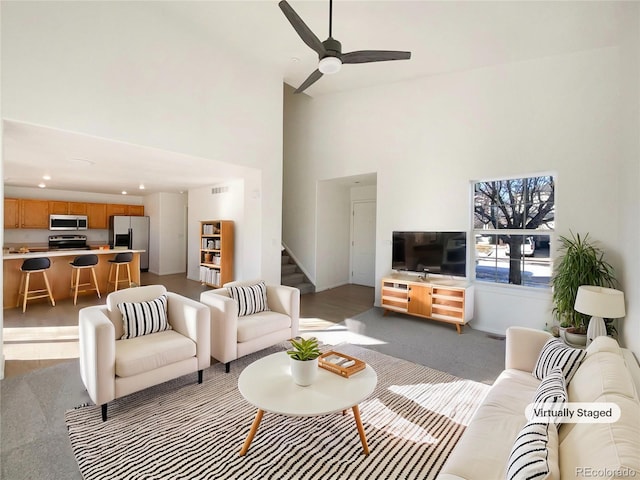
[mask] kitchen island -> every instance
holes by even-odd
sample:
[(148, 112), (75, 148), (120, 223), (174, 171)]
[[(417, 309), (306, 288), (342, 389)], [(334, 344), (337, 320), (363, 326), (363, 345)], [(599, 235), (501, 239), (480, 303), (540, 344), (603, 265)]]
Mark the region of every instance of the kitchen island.
[[(47, 257), (51, 260), (51, 266), (47, 271), (47, 275), (51, 288), (53, 297), (56, 301), (68, 298), (72, 298), (71, 283), (72, 268), (70, 264), (77, 255), (97, 254), (99, 262), (95, 267), (99, 290), (103, 298), (107, 295), (107, 285), (110, 265), (109, 261), (118, 253), (133, 252), (133, 258), (130, 266), (132, 283), (140, 285), (140, 254), (144, 250), (116, 249), (96, 249), (62, 250), (35, 251), (26, 253), (5, 253), (3, 257), (3, 291), (4, 299), (3, 308), (15, 308), (18, 301), (18, 292), (22, 273), (20, 269), (24, 260), (28, 258)], [(44, 282), (41, 275), (32, 275), (31, 284), (34, 288), (44, 288)], [(90, 275), (84, 271), (80, 282), (87, 282), (85, 275)], [(94, 296), (96, 292), (91, 292), (86, 294)], [(48, 300), (42, 299), (43, 303)]]

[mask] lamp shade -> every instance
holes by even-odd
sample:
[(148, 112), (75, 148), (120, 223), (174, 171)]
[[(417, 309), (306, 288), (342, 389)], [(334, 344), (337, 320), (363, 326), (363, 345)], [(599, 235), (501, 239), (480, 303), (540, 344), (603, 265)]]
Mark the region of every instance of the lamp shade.
[(579, 287), (574, 305), (574, 309), (578, 312), (596, 317), (607, 318), (619, 318), (625, 316), (624, 293), (618, 290), (604, 287), (583, 285)]

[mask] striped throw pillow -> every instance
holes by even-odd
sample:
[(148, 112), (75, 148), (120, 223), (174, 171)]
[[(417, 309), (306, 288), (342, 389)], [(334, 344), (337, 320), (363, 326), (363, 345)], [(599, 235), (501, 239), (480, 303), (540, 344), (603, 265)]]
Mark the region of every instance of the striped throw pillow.
[(169, 330), (172, 328), (168, 322), (167, 315), (167, 296), (163, 295), (153, 300), (144, 302), (124, 302), (117, 305), (122, 314), (123, 318), (124, 333), (120, 339), (128, 339), (162, 331)]
[[(559, 367), (554, 367), (541, 382), (538, 387), (534, 396), (532, 404), (545, 404), (547, 408), (553, 406), (560, 406), (569, 400), (566, 389), (564, 375), (562, 369)], [(556, 417), (551, 417), (552, 423), (561, 423), (562, 418)]]
[(559, 339), (554, 338), (547, 341), (543, 347), (540, 353), (532, 373), (537, 379), (542, 380), (550, 373), (553, 368), (560, 367), (565, 378), (566, 385), (568, 385), (571, 379), (575, 373), (586, 355), (586, 351), (582, 349), (577, 349), (567, 345)]
[(266, 293), (266, 287), (265, 282), (259, 282), (258, 284), (247, 286), (232, 286), (226, 287), (231, 298), (235, 300), (238, 304), (238, 316), (244, 316), (270, 310), (268, 307)]
[(559, 467), (559, 447), (557, 429), (553, 424), (543, 423), (527, 423), (521, 430), (516, 438), (507, 463), (506, 480), (548, 480), (560, 478)]

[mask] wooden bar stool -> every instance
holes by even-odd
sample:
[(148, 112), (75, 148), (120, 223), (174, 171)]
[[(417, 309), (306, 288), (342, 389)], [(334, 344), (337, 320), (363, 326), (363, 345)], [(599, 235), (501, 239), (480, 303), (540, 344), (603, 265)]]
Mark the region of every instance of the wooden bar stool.
[[(23, 296), (22, 305), (23, 314), (26, 310), (27, 301), (35, 299), (48, 297), (52, 305), (55, 306), (55, 301), (53, 297), (48, 279), (45, 271), (50, 268), (51, 263), (49, 257), (27, 258), (21, 266), (22, 275), (20, 280), (17, 307), (20, 305), (20, 297)], [(30, 276), (34, 273), (42, 273), (46, 288), (42, 289), (30, 290)]]
[[(77, 305), (77, 300), (78, 292), (96, 291), (98, 298), (101, 298), (94, 266), (98, 264), (98, 257), (94, 254), (90, 254), (88, 255), (83, 255), (75, 257), (73, 262), (69, 262), (72, 268), (71, 283), (71, 288), (74, 292), (74, 305)], [(80, 283), (80, 279), (81, 271), (87, 269), (91, 269), (91, 276), (86, 283)], [(79, 290), (80, 287), (88, 287), (82, 290)], [(91, 282), (91, 278), (93, 279), (93, 285)]]
[[(129, 252), (115, 254), (114, 258), (108, 261), (111, 263), (109, 273), (107, 290), (112, 283), (114, 286), (114, 291), (117, 291), (120, 283), (127, 282), (127, 288), (131, 287), (131, 281), (130, 264), (133, 258), (133, 253)], [(127, 278), (120, 278), (120, 266), (126, 266), (126, 272)], [(112, 275), (115, 270), (115, 276)]]

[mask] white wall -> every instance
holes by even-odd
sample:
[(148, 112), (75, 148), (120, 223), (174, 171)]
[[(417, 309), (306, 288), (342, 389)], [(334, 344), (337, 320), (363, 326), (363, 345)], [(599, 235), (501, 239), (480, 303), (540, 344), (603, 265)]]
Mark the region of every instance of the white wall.
[(201, 34), (197, 27), (162, 7), (161, 2), (3, 2), (2, 9), (3, 76), (2, 81), (3, 117), (10, 119), (212, 159), (213, 166), (222, 178), (238, 178), (218, 165), (227, 165), (231, 171), (238, 165), (261, 171), (260, 183), (249, 192), (260, 202), (259, 214), (251, 228), (260, 233), (247, 239), (260, 261), (252, 267), (268, 280), (278, 280), (280, 273), (282, 154), (282, 78), (276, 70), (253, 62), (220, 41)]
[(622, 342), (636, 353), (636, 357), (640, 358), (640, 301), (637, 296), (640, 291), (640, 251), (638, 244), (640, 237), (640, 226), (639, 217), (640, 195), (637, 188), (640, 183), (640, 3), (629, 4), (630, 14), (624, 18), (627, 23), (622, 31), (623, 39), (621, 51), (621, 70), (622, 82), (621, 95), (623, 102), (621, 113), (622, 125), (621, 132), (623, 136), (622, 167), (619, 171), (618, 179), (622, 194), (619, 206), (619, 227), (621, 234), (622, 251), (621, 280), (626, 299), (627, 315), (623, 320), (618, 322), (618, 328)]
[[(557, 182), (557, 233), (588, 232), (601, 243), (616, 268), (622, 267), (623, 244), (617, 227), (622, 197), (617, 176), (610, 173), (621, 168), (620, 120), (620, 50), (613, 47), (421, 79), (309, 99), (285, 92), (285, 164), (287, 174), (283, 197), (305, 213), (313, 209), (313, 185), (320, 179), (377, 171), (378, 206), (376, 267), (377, 299), (379, 303), (379, 279), (391, 270), (391, 230), (470, 230), (470, 184), (472, 180), (554, 171)], [(519, 323), (539, 327), (550, 319), (550, 292), (506, 287), (477, 288), (477, 311), (473, 327), (502, 334), (506, 325)], [(297, 215), (294, 222), (285, 208), (285, 241), (308, 269), (326, 260), (315, 255), (313, 239), (317, 236), (312, 215)], [(294, 223), (299, 236), (293, 241), (289, 239)]]
[(144, 200), (145, 212), (150, 218), (149, 272), (159, 275), (166, 275), (186, 272), (187, 256), (187, 194), (159, 193), (146, 196)]
[(1, 34), (2, 50), (2, 118), (182, 153), (206, 158), (229, 167), (217, 170), (222, 178), (239, 178), (225, 172), (239, 165), (251, 169), (245, 181), (252, 185), (247, 195), (245, 219), (252, 221), (243, 248), (248, 272), (274, 282), (279, 280), (282, 215), (282, 78), (279, 72), (256, 62), (229, 48), (225, 42), (201, 34), (197, 27), (162, 7), (162, 2), (2, 2)]
[(329, 180), (317, 182), (316, 206), (317, 216), (317, 259), (322, 260), (316, 264), (316, 276), (310, 280), (315, 284), (316, 291), (320, 291), (349, 283), (350, 225), (350, 189), (336, 181)]
[[(262, 233), (260, 229), (261, 207), (259, 186), (261, 182), (261, 176), (258, 170), (244, 174), (244, 180), (229, 181), (223, 184), (197, 189), (192, 189), (189, 193), (188, 224), (188, 255), (189, 261), (188, 278), (195, 280), (199, 279), (200, 222), (211, 220), (234, 220), (234, 280), (264, 279), (269, 282), (279, 282), (279, 269), (276, 277), (269, 277), (260, 268), (263, 253), (260, 248), (255, 248), (255, 244), (262, 241)], [(228, 187), (228, 191), (221, 193), (212, 193), (212, 187)]]
[[(350, 283), (351, 251), (352, 202), (356, 201), (369, 200), (376, 200), (376, 186), (353, 187), (349, 179), (341, 178), (318, 181), (316, 185), (316, 199), (314, 208), (316, 221), (316, 234), (315, 243), (318, 262), (312, 268), (313, 274), (309, 273), (305, 264), (305, 272), (310, 278), (315, 287), (315, 291), (321, 291)], [(292, 225), (292, 233), (289, 238), (295, 243), (296, 238), (303, 230)]]

